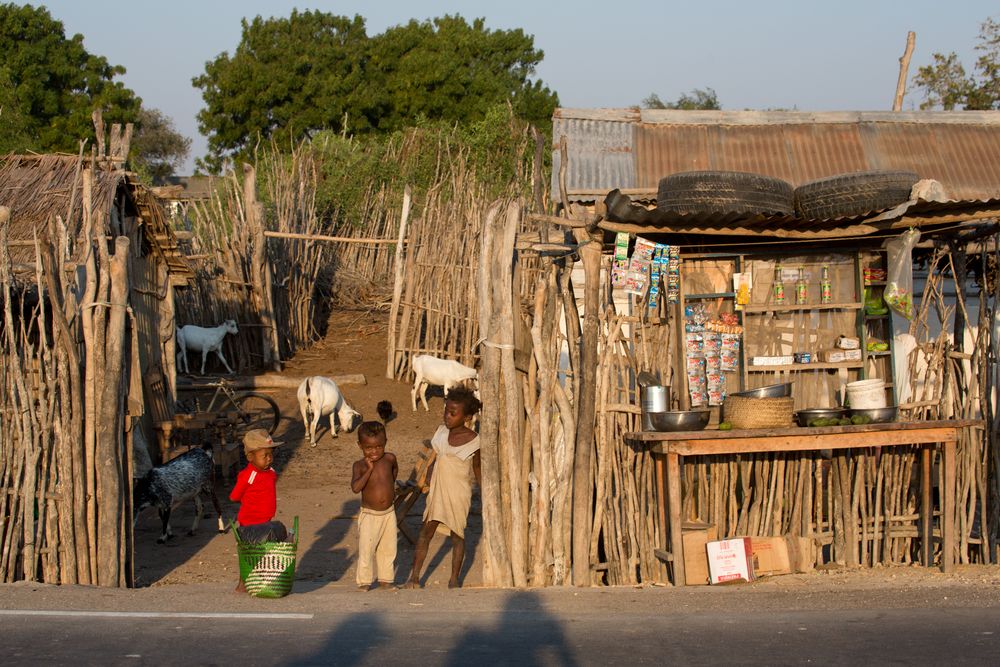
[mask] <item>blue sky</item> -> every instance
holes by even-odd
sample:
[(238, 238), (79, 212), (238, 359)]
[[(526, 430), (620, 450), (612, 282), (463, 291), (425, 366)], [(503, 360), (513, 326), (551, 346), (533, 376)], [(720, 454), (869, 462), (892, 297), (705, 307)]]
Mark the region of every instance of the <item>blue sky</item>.
[[(366, 18), (368, 34), (377, 34), (392, 25), (448, 14), (485, 18), (490, 29), (522, 28), (546, 54), (536, 75), (558, 93), (563, 107), (621, 107), (635, 105), (652, 92), (669, 101), (695, 88), (713, 87), (724, 109), (796, 108), (805, 111), (890, 109), (908, 29), (918, 34), (910, 74), (931, 61), (931, 53), (955, 51), (971, 72), (980, 23), (989, 16), (1000, 17), (998, 6), (984, 0), (931, 1), (927, 0), (798, 0), (695, 0), (650, 2), (575, 0), (525, 1), (369, 0), (365, 2), (286, 2), (282, 0), (191, 0), (120, 2), (105, 0), (55, 0), (43, 3), (69, 34), (82, 33), (86, 49), (128, 69), (122, 80), (142, 98), (146, 106), (158, 108), (172, 118), (178, 131), (193, 139), (193, 157), (205, 154), (206, 142), (199, 134), (195, 117), (202, 104), (200, 92), (191, 86), (191, 79), (204, 71), (205, 62), (239, 45), (241, 17), (287, 16), (293, 7)], [(916, 108), (921, 98), (909, 93), (903, 108)]]

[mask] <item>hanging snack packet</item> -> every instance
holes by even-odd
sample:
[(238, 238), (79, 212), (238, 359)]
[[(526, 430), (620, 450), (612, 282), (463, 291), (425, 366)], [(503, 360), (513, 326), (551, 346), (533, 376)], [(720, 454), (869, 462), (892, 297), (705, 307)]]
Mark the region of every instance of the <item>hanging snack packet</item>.
[(624, 260), (628, 259), (629, 234), (626, 232), (618, 232), (616, 235), (614, 260)]
[(654, 242), (641, 238), (637, 238), (635, 244), (632, 256), (633, 259), (638, 259), (644, 261), (650, 261), (654, 256), (657, 244)]
[(628, 264), (627, 260), (619, 260), (617, 259), (612, 261), (611, 278), (612, 287), (617, 288), (624, 287), (626, 280), (628, 269)]

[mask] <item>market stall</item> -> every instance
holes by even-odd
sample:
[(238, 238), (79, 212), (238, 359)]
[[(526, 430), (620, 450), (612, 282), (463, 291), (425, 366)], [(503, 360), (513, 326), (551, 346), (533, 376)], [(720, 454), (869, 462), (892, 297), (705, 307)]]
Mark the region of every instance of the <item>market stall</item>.
[[(673, 564), (673, 584), (685, 585), (685, 558), (682, 526), (686, 518), (682, 495), (682, 457), (712, 457), (718, 461), (738, 463), (739, 455), (772, 453), (786, 455), (805, 468), (804, 479), (815, 477), (817, 489), (823, 488), (824, 468), (831, 464), (841, 467), (864, 465), (866, 457), (879, 456), (881, 447), (902, 447), (920, 451), (920, 482), (919, 543), (922, 565), (932, 566), (933, 514), (931, 469), (932, 451), (937, 445), (941, 447), (944, 484), (942, 490), (941, 524), (937, 534), (942, 544), (941, 570), (952, 572), (955, 541), (954, 511), (956, 483), (955, 455), (959, 429), (981, 426), (980, 422), (969, 420), (936, 420), (929, 421), (848, 426), (729, 431), (707, 430), (676, 432), (638, 432), (627, 434), (626, 438), (647, 444), (656, 462), (656, 478), (659, 495), (659, 520), (664, 536), (669, 532), (669, 549), (657, 549), (657, 557)], [(787, 502), (802, 519), (801, 525), (791, 529), (812, 539), (822, 528), (824, 493), (802, 494), (799, 487), (787, 491), (785, 497), (772, 499), (772, 503)], [(868, 537), (855, 534), (857, 521), (849, 520), (838, 524), (845, 533), (842, 541), (853, 546)], [(841, 498), (842, 507), (858, 508), (863, 487), (857, 485)], [(870, 539), (877, 544), (888, 535), (887, 524), (874, 521)], [(849, 548), (846, 559), (846, 565), (859, 565), (859, 551)]]

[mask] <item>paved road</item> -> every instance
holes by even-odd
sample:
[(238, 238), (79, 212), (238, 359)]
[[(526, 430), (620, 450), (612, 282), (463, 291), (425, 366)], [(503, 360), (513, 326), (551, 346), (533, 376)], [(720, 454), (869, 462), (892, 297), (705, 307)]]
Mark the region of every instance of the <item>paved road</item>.
[(106, 665), (173, 664), (202, 665), (424, 665), (755, 664), (1000, 664), (1000, 607), (851, 609), (780, 611), (769, 609), (679, 613), (675, 610), (651, 613), (646, 604), (624, 609), (581, 601), (575, 604), (546, 604), (532, 593), (513, 592), (491, 610), (477, 604), (437, 611), (417, 602), (375, 600), (343, 612), (279, 613), (266, 617), (254, 612), (207, 617), (208, 612), (154, 612), (176, 616), (143, 617), (144, 612), (45, 612), (11, 609), (0, 611), (0, 663), (6, 667), (43, 664)]

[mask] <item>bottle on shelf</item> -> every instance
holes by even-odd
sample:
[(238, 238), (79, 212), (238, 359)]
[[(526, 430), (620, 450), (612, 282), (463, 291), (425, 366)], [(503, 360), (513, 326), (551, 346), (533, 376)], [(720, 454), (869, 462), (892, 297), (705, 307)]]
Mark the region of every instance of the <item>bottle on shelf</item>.
[(782, 270), (780, 265), (776, 265), (775, 270), (775, 274), (773, 286), (774, 300), (776, 305), (785, 305), (785, 294), (782, 276)]
[(796, 305), (802, 305), (807, 303), (808, 288), (808, 284), (806, 280), (804, 268), (800, 266), (798, 270), (798, 279), (795, 288)]
[(825, 265), (822, 267), (820, 289), (820, 301), (824, 304), (828, 304), (832, 302), (832, 284), (830, 278), (829, 267)]

